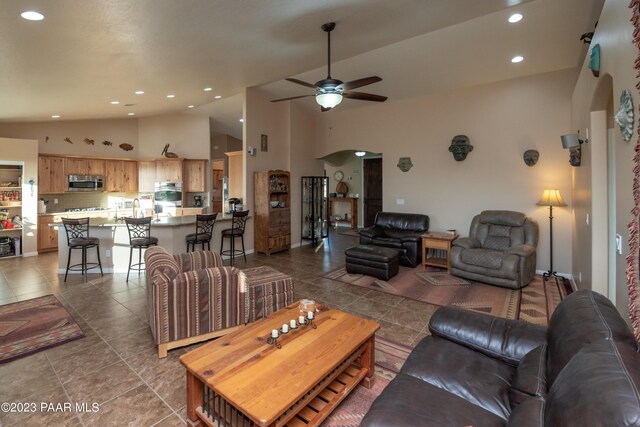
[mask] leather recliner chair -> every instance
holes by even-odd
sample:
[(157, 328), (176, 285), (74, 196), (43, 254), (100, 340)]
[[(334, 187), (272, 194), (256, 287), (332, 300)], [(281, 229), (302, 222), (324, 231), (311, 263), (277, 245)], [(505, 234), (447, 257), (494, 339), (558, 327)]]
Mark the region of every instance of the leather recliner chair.
[(378, 212), (374, 221), (374, 225), (370, 227), (360, 230), (359, 234), (360, 238), (359, 243), (361, 244), (393, 248), (400, 250), (400, 264), (409, 267), (414, 267), (421, 263), (421, 253), (422, 243), (421, 236), (429, 230), (429, 218), (427, 215), (419, 214), (384, 212)]
[(474, 217), (470, 226), (469, 237), (455, 239), (452, 244), (451, 255), (451, 271), (454, 275), (503, 287), (518, 289), (527, 285), (532, 281), (535, 274), (536, 260), (536, 251), (538, 239), (538, 223), (521, 212), (494, 210), (496, 211), (484, 211)]

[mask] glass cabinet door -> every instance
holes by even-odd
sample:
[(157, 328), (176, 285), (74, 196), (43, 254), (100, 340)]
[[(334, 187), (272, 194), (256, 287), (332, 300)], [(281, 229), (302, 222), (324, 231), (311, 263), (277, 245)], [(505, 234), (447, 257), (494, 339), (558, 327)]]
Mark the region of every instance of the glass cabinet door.
[(327, 220), (328, 198), (328, 177), (302, 177), (302, 186), (301, 233), (302, 239), (311, 240), (315, 245), (315, 242), (328, 236), (328, 224)]

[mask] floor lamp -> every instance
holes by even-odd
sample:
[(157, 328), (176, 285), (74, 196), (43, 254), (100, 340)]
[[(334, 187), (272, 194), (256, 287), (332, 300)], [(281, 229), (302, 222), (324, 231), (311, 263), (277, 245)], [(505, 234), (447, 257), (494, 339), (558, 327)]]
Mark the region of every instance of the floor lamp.
[(557, 281), (558, 277), (557, 272), (553, 271), (553, 224), (552, 226), (553, 215), (552, 211), (554, 206), (561, 207), (567, 205), (562, 198), (558, 189), (545, 189), (540, 200), (536, 204), (540, 206), (549, 206), (550, 239), (550, 266), (548, 271), (543, 274), (544, 282), (553, 276)]

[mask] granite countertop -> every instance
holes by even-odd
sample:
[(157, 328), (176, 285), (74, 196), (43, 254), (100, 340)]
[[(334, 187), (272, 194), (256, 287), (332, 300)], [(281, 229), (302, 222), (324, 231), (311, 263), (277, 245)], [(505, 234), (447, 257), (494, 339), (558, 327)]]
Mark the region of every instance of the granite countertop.
[[(125, 212), (130, 212), (132, 209), (100, 209), (102, 210), (84, 211), (48, 211), (44, 213), (38, 213), (38, 216), (49, 215), (62, 215), (60, 214), (69, 215), (79, 215), (88, 214), (90, 217), (92, 214), (109, 213), (117, 212), (120, 213)], [(179, 209), (203, 209), (203, 210), (208, 208), (208, 206), (196, 207), (189, 206), (187, 207), (183, 207)]]
[[(170, 217), (161, 218), (152, 220), (152, 227), (173, 227), (187, 225), (194, 225), (196, 222), (196, 215), (188, 215), (190, 216)], [(89, 226), (92, 227), (126, 227), (124, 220), (120, 221), (116, 221), (111, 218), (91, 218)], [(217, 216), (216, 222), (223, 222), (232, 220), (232, 216), (227, 214)], [(62, 221), (51, 223), (48, 225), (54, 227), (63, 226)]]

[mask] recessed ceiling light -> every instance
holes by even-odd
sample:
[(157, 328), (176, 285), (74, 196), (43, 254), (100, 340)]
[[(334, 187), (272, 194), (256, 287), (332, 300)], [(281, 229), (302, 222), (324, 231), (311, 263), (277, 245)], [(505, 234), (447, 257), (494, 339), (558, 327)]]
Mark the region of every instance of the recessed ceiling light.
[(194, 105), (188, 105), (187, 108), (190, 108), (188, 109), (193, 108), (194, 108)]
[(523, 56), (517, 55), (518, 56), (514, 56), (511, 60), (512, 63), (518, 63), (523, 61), (524, 60)]
[(170, 94), (165, 97), (169, 98), (175, 98), (175, 95), (174, 94)]
[(21, 17), (27, 20), (34, 21), (39, 21), (44, 19), (44, 15), (38, 12), (34, 11), (26, 11), (22, 13), (21, 12)]
[(119, 103), (119, 101), (116, 100), (109, 102), (113, 105), (118, 105)]
[(239, 122), (243, 123), (244, 121), (242, 117), (241, 119), (240, 117)]
[(145, 93), (144, 91), (140, 90), (133, 92), (137, 95), (141, 95)]
[(523, 17), (523, 15), (519, 13), (514, 13), (508, 18), (508, 22), (513, 23), (519, 22)]
[(130, 112), (129, 111), (128, 116), (133, 116), (136, 114), (134, 112)]
[(219, 99), (223, 97), (221, 95), (217, 95), (213, 97), (215, 98), (213, 99)]
[(204, 88), (204, 91), (212, 91), (212, 88), (211, 87), (208, 87)]
[(59, 118), (62, 116), (58, 115), (52, 115), (51, 118)]

